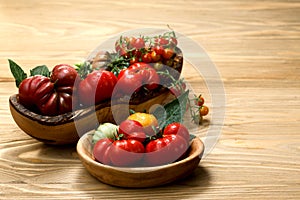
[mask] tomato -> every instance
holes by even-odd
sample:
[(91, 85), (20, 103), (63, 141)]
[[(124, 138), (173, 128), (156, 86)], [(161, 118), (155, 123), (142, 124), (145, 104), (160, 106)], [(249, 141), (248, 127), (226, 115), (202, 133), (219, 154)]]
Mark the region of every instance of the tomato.
[(142, 61), (146, 63), (151, 63), (152, 61), (152, 57), (150, 52), (146, 53), (142, 56)]
[(161, 45), (165, 45), (169, 44), (169, 41), (167, 39), (162, 37), (159, 37), (154, 40), (155, 44)]
[(159, 76), (154, 68), (153, 68), (148, 64), (141, 62), (139, 62), (132, 65), (131, 64), (128, 68), (121, 71), (118, 76), (118, 83), (117, 87), (118, 92), (126, 94), (132, 94), (133, 92), (137, 92), (143, 86), (150, 90), (156, 89), (159, 85), (160, 84), (160, 80)]
[(99, 103), (104, 100), (107, 99), (111, 98), (112, 93), (115, 86), (118, 80), (116, 76), (111, 72), (104, 70), (96, 70), (89, 74), (88, 74), (86, 78), (80, 82), (78, 90), (79, 97), (82, 104), (85, 105), (90, 105)]
[(172, 49), (168, 48), (164, 49), (164, 50), (162, 55), (164, 59), (168, 60), (172, 57), (174, 53)]
[(112, 145), (114, 141), (112, 139), (104, 138), (97, 141), (93, 148), (93, 155), (96, 161), (100, 162), (107, 165), (111, 164), (110, 157), (110, 151), (111, 145)]
[(132, 139), (127, 139), (129, 140), (117, 140), (113, 142), (113, 144), (110, 148), (110, 159), (113, 165), (123, 167), (127, 167), (129, 166), (133, 167), (141, 165), (142, 164), (138, 162), (143, 158), (145, 150), (144, 145), (140, 142), (136, 140)]
[(140, 49), (145, 47), (145, 42), (143, 38), (136, 38), (135, 40), (131, 42), (131, 46), (137, 49)]
[(164, 51), (164, 48), (161, 46), (156, 46), (151, 49), (157, 53), (155, 54), (162, 55)]
[(186, 141), (181, 136), (172, 134), (170, 135), (163, 135), (163, 137), (158, 139), (152, 140), (146, 145), (145, 151), (146, 153), (144, 158), (146, 166), (154, 166), (172, 163), (173, 162), (181, 158), (184, 154), (188, 148), (188, 145)]
[(170, 135), (175, 134), (173, 135), (178, 135), (185, 139), (188, 144), (190, 137), (188, 129), (182, 124), (178, 122), (174, 122), (170, 124), (169, 124), (164, 128), (163, 135)]
[(132, 94), (135, 92), (139, 91), (141, 87), (143, 84), (143, 79), (142, 74), (138, 73), (138, 69), (124, 69), (126, 70), (122, 70), (118, 76), (118, 82), (116, 90), (117, 88), (118, 93), (128, 94)]
[(159, 62), (161, 59), (161, 55), (156, 52), (157, 51), (152, 51), (151, 56), (152, 61), (155, 62)]
[(40, 114), (45, 115), (51, 116), (63, 114), (72, 111), (73, 105), (77, 104), (77, 100), (75, 96), (73, 99), (73, 94), (75, 90), (74, 83), (77, 76), (77, 72), (72, 70), (70, 66), (63, 65), (54, 68), (53, 75), (49, 78), (44, 76), (38, 75), (29, 77), (22, 81), (19, 87), (19, 99), (20, 103), (30, 110), (31, 110)]
[(59, 64), (54, 67), (52, 71), (51, 76), (50, 78), (52, 82), (59, 86), (66, 86), (73, 85), (78, 75), (77, 71), (71, 66), (67, 64)]
[(129, 135), (134, 132), (141, 132), (143, 131), (143, 127), (141, 123), (137, 121), (133, 120), (131, 120), (127, 119), (127, 120), (122, 121), (119, 126), (119, 134), (123, 134), (125, 138), (128, 138)]
[(145, 132), (141, 131), (142, 132), (132, 132), (128, 135), (127, 135), (126, 139), (133, 139), (143, 143), (146, 139), (147, 137)]
[(177, 46), (178, 42), (176, 38), (175, 37), (171, 37), (170, 39), (170, 43), (176, 46)]
[(196, 99), (196, 103), (195, 101), (196, 105), (201, 106), (203, 105), (205, 101), (203, 97), (201, 95)]
[(206, 116), (209, 112), (209, 108), (208, 107), (204, 105), (205, 106), (201, 106), (200, 109), (200, 116)]
[(136, 113), (130, 115), (127, 119), (128, 120), (132, 120), (137, 121), (143, 126), (144, 130), (144, 132), (148, 135), (154, 135), (156, 132), (157, 131), (153, 129), (156, 129), (158, 125), (158, 121), (155, 116), (151, 114), (145, 113), (136, 112)]
[(132, 57), (130, 60), (130, 65), (131, 65), (138, 62), (140, 60), (136, 57)]

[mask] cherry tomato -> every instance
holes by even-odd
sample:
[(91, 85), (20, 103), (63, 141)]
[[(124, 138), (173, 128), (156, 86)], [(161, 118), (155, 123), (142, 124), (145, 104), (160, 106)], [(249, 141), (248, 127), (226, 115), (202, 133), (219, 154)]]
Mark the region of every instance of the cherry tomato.
[(203, 105), (205, 101), (203, 97), (200, 95), (196, 100), (196, 105), (201, 106)]
[(159, 62), (161, 59), (161, 55), (156, 52), (157, 51), (153, 51), (152, 50), (151, 55), (152, 62)]
[(111, 164), (110, 155), (110, 148), (114, 141), (112, 139), (104, 138), (97, 141), (93, 148), (93, 155), (96, 160), (97, 161), (107, 165), (109, 165)]
[(164, 128), (163, 135), (170, 135), (175, 134), (173, 135), (178, 135), (185, 139), (188, 144), (190, 137), (188, 129), (182, 124), (178, 122), (174, 122), (170, 124), (169, 124)]
[(160, 37), (159, 37), (154, 40), (155, 44), (164, 45), (170, 44), (169, 43), (169, 42), (166, 38)]
[(174, 52), (172, 49), (168, 48), (164, 49), (164, 50), (162, 55), (164, 59), (168, 60), (173, 56)]
[(144, 155), (145, 149), (142, 143), (136, 140), (130, 139), (126, 140), (117, 140), (113, 142), (113, 144), (110, 149), (110, 159), (113, 165), (122, 167), (126, 167), (130, 166), (132, 167), (141, 165), (141, 163), (140, 162)]
[(145, 42), (143, 38), (136, 38), (135, 40), (131, 42), (131, 46), (137, 49), (140, 49), (145, 47)]
[(158, 55), (162, 55), (164, 51), (164, 48), (161, 46), (156, 46), (151, 49), (156, 52)]
[(150, 52), (147, 53), (142, 56), (142, 61), (146, 63), (151, 63), (152, 61), (152, 57)]
[(81, 102), (85, 105), (89, 105), (96, 104), (106, 99), (112, 98), (111, 97), (112, 93), (115, 86), (118, 80), (116, 76), (111, 72), (104, 70), (96, 70), (89, 74), (88, 74), (86, 78), (80, 82), (78, 90), (79, 97)]
[(178, 42), (176, 38), (175, 37), (171, 37), (170, 39), (170, 43), (175, 44), (173, 45), (177, 46)]
[(181, 136), (172, 134), (170, 135), (163, 135), (163, 137), (158, 139), (152, 140), (146, 145), (145, 151), (146, 153), (144, 158), (146, 166), (154, 166), (172, 163), (182, 157), (188, 148), (188, 145), (186, 141)]
[(140, 60), (138, 58), (134, 56), (134, 58), (133, 56), (130, 60), (130, 65), (131, 65), (138, 62)]
[(200, 116), (206, 116), (209, 112), (209, 108), (206, 106), (204, 105), (200, 107)]

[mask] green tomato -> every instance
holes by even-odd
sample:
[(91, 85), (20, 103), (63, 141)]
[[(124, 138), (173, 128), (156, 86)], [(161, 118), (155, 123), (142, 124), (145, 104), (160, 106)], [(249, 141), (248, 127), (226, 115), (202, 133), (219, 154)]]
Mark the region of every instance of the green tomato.
[(107, 138), (115, 140), (118, 136), (118, 126), (114, 124), (110, 123), (103, 123), (105, 124), (101, 124), (95, 131), (92, 140), (93, 144), (94, 144), (99, 140), (105, 138)]

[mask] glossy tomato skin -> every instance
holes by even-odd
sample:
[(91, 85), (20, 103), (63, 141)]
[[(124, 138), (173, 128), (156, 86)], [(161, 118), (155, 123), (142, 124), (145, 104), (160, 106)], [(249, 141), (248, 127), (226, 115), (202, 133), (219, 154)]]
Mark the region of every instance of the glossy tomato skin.
[(77, 71), (71, 66), (67, 64), (60, 64), (58, 65), (57, 65), (53, 68), (50, 79), (54, 83), (58, 86), (67, 86), (74, 85), (75, 82), (78, 75)]
[(104, 70), (96, 70), (89, 74), (88, 74), (86, 78), (79, 83), (78, 91), (79, 99), (80, 97), (80, 102), (84, 105), (90, 105), (97, 104), (106, 99), (112, 98), (111, 97), (112, 93), (115, 86), (118, 80), (117, 78), (112, 72)]
[(140, 166), (141, 164), (140, 160), (141, 161), (144, 155), (145, 150), (144, 145), (140, 142), (136, 140), (132, 139), (128, 139), (126, 140), (118, 140), (114, 141), (114, 142), (110, 149), (110, 159), (112, 163), (114, 166), (125, 167), (131, 167)]
[(122, 121), (119, 126), (119, 130), (118, 131), (119, 135), (122, 134), (123, 134), (125, 138), (128, 138), (129, 135), (134, 132), (143, 132), (143, 127), (141, 123), (137, 121), (133, 120), (125, 119), (127, 120)]
[(177, 160), (182, 157), (188, 148), (188, 145), (186, 141), (181, 136), (171, 134), (173, 135), (163, 135), (163, 137), (155, 140), (150, 141), (146, 146), (145, 151), (145, 165), (148, 166), (155, 166), (167, 164), (171, 163)]
[(173, 135), (178, 135), (185, 139), (186, 142), (189, 143), (190, 135), (188, 129), (182, 124), (178, 122), (174, 122), (168, 125), (164, 128), (163, 135), (170, 135), (175, 134)]
[(155, 69), (150, 65), (146, 63), (140, 62), (130, 65), (128, 68), (121, 71), (118, 76), (118, 86), (117, 90), (122, 93), (127, 94), (131, 94), (140, 90), (141, 87), (144, 86), (148, 89), (151, 90), (155, 89), (159, 86), (160, 82), (160, 79)]
[(31, 110), (40, 114), (45, 115), (51, 116), (58, 115), (68, 112), (72, 112), (72, 108), (73, 100), (73, 93), (74, 89), (72, 84), (68, 86), (58, 86), (53, 83), (50, 78), (41, 75), (37, 75), (25, 79), (21, 83), (19, 87), (19, 100), (22, 105)]
[(104, 138), (97, 141), (93, 148), (93, 155), (96, 161), (100, 162), (104, 164), (109, 165), (111, 164), (110, 155), (110, 151), (111, 145), (112, 145), (114, 141), (112, 139)]

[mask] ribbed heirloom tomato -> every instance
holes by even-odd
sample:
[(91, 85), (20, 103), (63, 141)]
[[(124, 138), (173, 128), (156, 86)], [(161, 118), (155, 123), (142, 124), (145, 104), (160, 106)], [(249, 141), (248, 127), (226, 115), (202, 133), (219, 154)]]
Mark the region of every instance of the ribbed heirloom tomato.
[(77, 77), (77, 71), (71, 66), (64, 64), (53, 67), (51, 78), (40, 75), (29, 77), (23, 80), (19, 86), (19, 100), (22, 105), (29, 109), (33, 111), (41, 114), (50, 116), (59, 115), (64, 113), (71, 112), (73, 104), (77, 104), (77, 100), (74, 94), (73, 98), (74, 91), (76, 91), (76, 86), (73, 85)]

